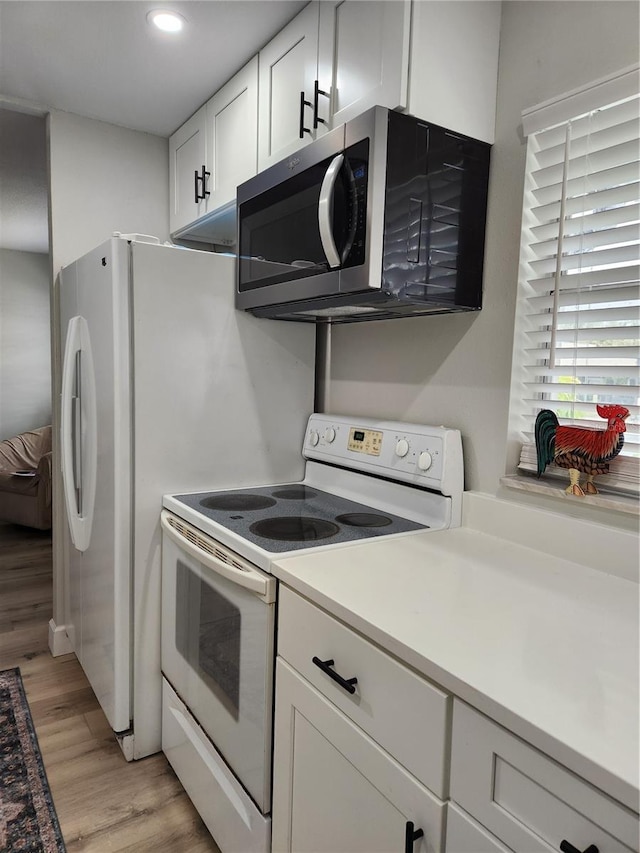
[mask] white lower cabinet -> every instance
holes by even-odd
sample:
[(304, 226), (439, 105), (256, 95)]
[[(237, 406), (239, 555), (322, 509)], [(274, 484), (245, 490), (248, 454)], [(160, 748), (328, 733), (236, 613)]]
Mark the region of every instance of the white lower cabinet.
[[(450, 797), (490, 833), (494, 836), (497, 842), (518, 853), (561, 851), (565, 853), (634, 853), (638, 850), (639, 834), (638, 816), (558, 763), (471, 707), (456, 699), (454, 705), (451, 750)], [(446, 853), (465, 853), (465, 847), (458, 848), (448, 835)]]
[(276, 664), (276, 694), (272, 828), (272, 853), (370, 853), (435, 853), (442, 850), (443, 839), (444, 803), (432, 794), (350, 720), (289, 666), (281, 657)]
[(319, 607), (280, 584), (274, 742), (272, 853), (545, 853), (639, 853), (640, 816), (474, 708), (455, 698)]
[(472, 819), (453, 803), (449, 802), (447, 806), (447, 822), (446, 843), (445, 847), (446, 853), (513, 853), (500, 842), (479, 824)]

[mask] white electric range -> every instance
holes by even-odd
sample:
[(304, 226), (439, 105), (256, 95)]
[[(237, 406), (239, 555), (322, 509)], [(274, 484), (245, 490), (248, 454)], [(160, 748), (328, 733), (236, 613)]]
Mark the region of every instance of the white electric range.
[(304, 550), (335, 549), (337, 559), (348, 559), (348, 545), (375, 537), (400, 537), (460, 525), (463, 482), (461, 434), (454, 429), (314, 413), (309, 420), (302, 451), (307, 463), (303, 481), (230, 490), (165, 496), (163, 500), (162, 666), (163, 674), (163, 750), (223, 853), (270, 850), (271, 768), (276, 580), (269, 572), (273, 561)]

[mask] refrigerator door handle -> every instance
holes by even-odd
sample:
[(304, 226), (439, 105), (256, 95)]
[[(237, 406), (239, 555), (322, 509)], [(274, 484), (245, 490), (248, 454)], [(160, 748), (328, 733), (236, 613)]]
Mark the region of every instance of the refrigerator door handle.
[(82, 516), (82, 428), (81, 397), (82, 353), (78, 349), (75, 353), (75, 370), (73, 380), (73, 389), (71, 401), (72, 407), (72, 420), (71, 424), (72, 432), (73, 464), (73, 481), (76, 497), (76, 505), (77, 515)]
[(77, 550), (84, 551), (88, 548), (91, 537), (96, 482), (97, 454), (96, 397), (92, 354), (88, 328), (84, 317), (76, 316), (69, 321), (63, 362), (61, 400), (61, 437), (62, 475), (71, 539)]

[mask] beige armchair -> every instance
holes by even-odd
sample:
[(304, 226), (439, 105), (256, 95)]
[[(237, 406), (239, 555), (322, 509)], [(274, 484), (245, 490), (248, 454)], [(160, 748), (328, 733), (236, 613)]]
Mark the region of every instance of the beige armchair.
[(52, 462), (52, 427), (48, 425), (0, 442), (0, 520), (43, 530), (51, 528)]

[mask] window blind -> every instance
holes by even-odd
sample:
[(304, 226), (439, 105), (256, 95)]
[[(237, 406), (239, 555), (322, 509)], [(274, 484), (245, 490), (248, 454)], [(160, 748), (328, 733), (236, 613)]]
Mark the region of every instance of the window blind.
[(623, 454), (617, 464), (637, 489), (640, 468), (627, 457), (640, 457), (640, 366), (640, 97), (635, 94), (530, 134), (528, 139), (521, 251), (520, 276), (511, 409), (512, 420), (525, 444), (532, 445), (535, 416), (544, 407), (555, 411), (561, 423), (605, 429), (606, 423), (596, 412), (596, 403), (619, 403), (630, 410)]

